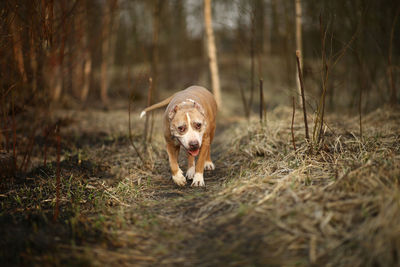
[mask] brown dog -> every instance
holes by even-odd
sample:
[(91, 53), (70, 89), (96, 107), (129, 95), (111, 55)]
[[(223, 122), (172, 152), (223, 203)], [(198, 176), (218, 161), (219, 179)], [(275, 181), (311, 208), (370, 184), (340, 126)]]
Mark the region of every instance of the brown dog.
[[(192, 186), (205, 186), (203, 175), (204, 169), (211, 170), (215, 168), (210, 156), (210, 146), (214, 136), (216, 125), (216, 121), (217, 105), (213, 95), (205, 88), (198, 86), (192, 86), (158, 103), (146, 108), (140, 115), (141, 118), (149, 111), (168, 105), (164, 115), (164, 135), (167, 145), (167, 150), (173, 181), (178, 185), (183, 187), (186, 183), (186, 179), (183, 175), (178, 163), (178, 159), (179, 151), (181, 146), (188, 152), (188, 168), (186, 174), (188, 179), (193, 179)], [(198, 156), (197, 164), (195, 164), (195, 157)]]

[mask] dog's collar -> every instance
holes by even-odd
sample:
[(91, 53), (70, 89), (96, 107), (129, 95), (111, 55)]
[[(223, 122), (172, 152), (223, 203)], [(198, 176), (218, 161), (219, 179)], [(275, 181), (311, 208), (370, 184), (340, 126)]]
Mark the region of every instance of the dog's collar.
[(181, 107), (192, 103), (194, 108), (198, 110), (203, 117), (205, 117), (205, 111), (203, 107), (199, 103), (192, 99), (188, 98), (187, 99), (175, 105), (169, 112), (168, 116), (168, 120), (171, 122), (175, 115), (178, 109), (181, 108)]

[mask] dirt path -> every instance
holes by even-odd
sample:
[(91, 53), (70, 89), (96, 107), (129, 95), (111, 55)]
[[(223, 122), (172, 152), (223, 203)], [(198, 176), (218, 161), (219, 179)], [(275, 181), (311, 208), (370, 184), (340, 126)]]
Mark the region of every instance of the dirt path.
[[(111, 233), (107, 232), (110, 243), (105, 247), (94, 244), (89, 248), (87, 243), (82, 247), (72, 248), (77, 254), (86, 258), (95, 265), (112, 264), (116, 262), (124, 264), (140, 263), (144, 265), (163, 264), (176, 264), (191, 265), (203, 257), (196, 252), (196, 247), (207, 247), (202, 236), (207, 230), (203, 224), (204, 214), (203, 206), (214, 198), (223, 187), (225, 182), (238, 170), (238, 166), (232, 166), (223, 155), (225, 151), (229, 150), (225, 133), (228, 129), (228, 124), (219, 123), (212, 149), (212, 156), (217, 170), (205, 172), (206, 188), (191, 188), (188, 184), (185, 188), (180, 188), (174, 185), (170, 177), (170, 172), (161, 129), (161, 115), (157, 114), (155, 122), (154, 134), (150, 154), (154, 166), (151, 171), (143, 167), (127, 138), (127, 115), (125, 110), (107, 112), (97, 111), (82, 112), (73, 111), (65, 112), (64, 116), (80, 118), (78, 122), (63, 130), (65, 136), (80, 136), (76, 139), (66, 141), (72, 143), (78, 153), (85, 154), (85, 158), (91, 162), (104, 167), (108, 170), (110, 178), (92, 183), (97, 188), (99, 183), (103, 183), (103, 190), (110, 192), (111, 200), (114, 206), (107, 208), (107, 219), (110, 224), (119, 223)], [(142, 122), (133, 117), (134, 133), (134, 138), (140, 148), (140, 135), (142, 131)], [(182, 171), (186, 172), (186, 159), (183, 151), (180, 152), (180, 164)], [(113, 216), (120, 216), (116, 220)]]

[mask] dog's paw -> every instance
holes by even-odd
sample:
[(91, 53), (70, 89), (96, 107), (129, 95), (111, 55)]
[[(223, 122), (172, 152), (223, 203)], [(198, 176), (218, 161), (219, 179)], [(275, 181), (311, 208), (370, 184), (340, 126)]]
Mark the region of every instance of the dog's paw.
[(214, 164), (212, 164), (214, 163), (210, 161), (206, 161), (204, 165), (204, 169), (207, 170), (214, 170), (215, 168)]
[(186, 177), (191, 180), (192, 180), (195, 175), (195, 166), (193, 166), (189, 168), (186, 173)]
[(181, 170), (179, 169), (177, 173), (175, 174), (177, 175), (173, 175), (172, 178), (176, 185), (177, 184), (179, 186), (185, 186), (186, 184), (186, 179), (183, 175)]
[(196, 187), (200, 187), (201, 185), (201, 187), (205, 186), (203, 175), (202, 173), (195, 173), (194, 178), (193, 176), (193, 181), (191, 185), (192, 186)]

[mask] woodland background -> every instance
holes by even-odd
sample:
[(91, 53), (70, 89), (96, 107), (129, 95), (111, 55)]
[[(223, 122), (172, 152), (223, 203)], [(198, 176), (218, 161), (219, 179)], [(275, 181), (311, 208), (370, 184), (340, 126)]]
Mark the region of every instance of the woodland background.
[[(156, 95), (154, 101), (160, 99), (160, 93), (166, 90), (173, 92), (194, 84), (209, 85), (208, 62), (205, 43), (202, 1), (139, 1), (108, 0), (104, 1), (4, 1), (1, 5), (1, 82), (3, 114), (9, 112), (12, 95), (17, 106), (49, 105), (53, 103), (89, 103), (100, 98), (104, 105), (108, 105), (110, 97), (125, 98), (134, 89), (135, 97), (144, 97), (148, 86), (148, 77), (152, 77)], [(398, 9), (396, 1), (359, 0), (355, 1), (312, 1), (302, 0), (302, 52), (304, 59), (304, 76), (306, 92), (314, 97), (321, 91), (321, 62), (323, 53), (329, 59), (328, 109), (336, 110), (351, 109), (358, 105), (359, 91), (363, 90), (362, 108), (369, 111), (385, 103), (398, 101), (395, 96), (399, 70), (399, 34), (395, 32)], [(271, 94), (267, 106), (290, 103), (291, 96), (296, 94), (295, 25), (295, 1), (258, 0), (250, 1), (234, 1), (214, 0), (212, 4), (214, 28), (223, 93), (238, 94), (242, 89), (247, 95), (263, 78), (266, 93)], [(321, 28), (325, 33), (325, 47), (322, 48)], [(333, 66), (333, 61), (343, 52), (337, 65)]]

